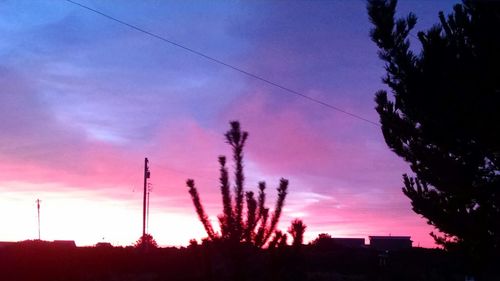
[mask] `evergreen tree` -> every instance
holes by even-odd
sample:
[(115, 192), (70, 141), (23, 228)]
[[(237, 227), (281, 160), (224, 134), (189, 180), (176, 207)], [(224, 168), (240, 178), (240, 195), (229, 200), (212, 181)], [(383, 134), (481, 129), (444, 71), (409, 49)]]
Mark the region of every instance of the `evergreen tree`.
[[(215, 232), (205, 212), (197, 191), (194, 180), (188, 179), (187, 184), (195, 209), (205, 229), (210, 240), (217, 240), (228, 241), (234, 243), (247, 243), (262, 248), (275, 232), (287, 194), (288, 184), (288, 180), (282, 178), (277, 189), (278, 195), (274, 210), (271, 216), (269, 216), (269, 209), (265, 205), (266, 196), (265, 192), (266, 186), (265, 182), (260, 182), (258, 198), (256, 200), (253, 191), (245, 192), (244, 187), (243, 154), (243, 150), (248, 136), (248, 132), (242, 132), (238, 121), (230, 122), (231, 128), (225, 135), (227, 143), (231, 146), (233, 153), (233, 159), (235, 163), (233, 196), (231, 192), (228, 171), (226, 164), (226, 159), (223, 155), (219, 157), (220, 171), (220, 189), (223, 207), (223, 212), (219, 217), (220, 233)], [(246, 220), (243, 218), (246, 213)]]
[(410, 13), (406, 18), (395, 19), (396, 0), (368, 0), (368, 14), (374, 26), (370, 36), (379, 48), (379, 56), (385, 63), (386, 74), (382, 81), (389, 87), (393, 98), (389, 99), (386, 91), (377, 91), (375, 99), (385, 141), (392, 151), (409, 163), (414, 175), (403, 175), (404, 183), (403, 192), (410, 199), (414, 211), (427, 219), (440, 233), (431, 233), (437, 243), (449, 249), (464, 249), (470, 256), (485, 257), (489, 254), (497, 254), (500, 246), (500, 3), (492, 1), (468, 1), (455, 5), (451, 14), (447, 16), (439, 12), (439, 23), (427, 31), (418, 33), (421, 50), (419, 54), (414, 53), (410, 47), (409, 35), (416, 23), (416, 16)]

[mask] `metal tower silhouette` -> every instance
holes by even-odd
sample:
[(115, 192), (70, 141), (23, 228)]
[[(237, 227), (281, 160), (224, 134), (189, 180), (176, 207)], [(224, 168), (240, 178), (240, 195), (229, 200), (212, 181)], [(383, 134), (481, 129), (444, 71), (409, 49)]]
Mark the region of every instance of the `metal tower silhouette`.
[(35, 202), (37, 203), (37, 207), (38, 221), (38, 240), (41, 240), (40, 231), (40, 204), (41, 200), (39, 199), (38, 198)]
[(147, 200), (146, 207), (146, 233), (149, 233), (149, 210), (150, 198), (150, 194), (152, 191), (152, 183), (150, 182), (148, 182), (147, 187), (147, 191), (146, 202)]

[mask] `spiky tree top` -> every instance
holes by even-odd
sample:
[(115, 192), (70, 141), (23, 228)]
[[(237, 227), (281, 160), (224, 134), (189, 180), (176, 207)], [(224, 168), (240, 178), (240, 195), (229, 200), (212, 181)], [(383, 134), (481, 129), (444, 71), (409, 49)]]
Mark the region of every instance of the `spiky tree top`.
[[(204, 210), (195, 186), (194, 180), (190, 179), (186, 182), (196, 211), (207, 233), (209, 239), (214, 240), (219, 239), (236, 243), (242, 242), (251, 244), (259, 247), (263, 247), (275, 231), (277, 225), (280, 217), (287, 193), (288, 185), (288, 180), (281, 178), (278, 190), (278, 196), (274, 210), (270, 218), (269, 209), (265, 205), (266, 196), (265, 193), (266, 185), (264, 181), (259, 183), (259, 192), (257, 200), (252, 191), (245, 192), (244, 188), (243, 151), (249, 133), (241, 131), (239, 122), (235, 121), (230, 122), (231, 129), (225, 134), (226, 141), (232, 148), (233, 156), (233, 160), (235, 164), (233, 193), (231, 192), (229, 176), (228, 170), (226, 166), (226, 157), (220, 156), (218, 160), (220, 165), (220, 175), (219, 179), (223, 208), (223, 212), (218, 216), (221, 234), (214, 232), (213, 228)], [(246, 220), (242, 219), (246, 214)]]

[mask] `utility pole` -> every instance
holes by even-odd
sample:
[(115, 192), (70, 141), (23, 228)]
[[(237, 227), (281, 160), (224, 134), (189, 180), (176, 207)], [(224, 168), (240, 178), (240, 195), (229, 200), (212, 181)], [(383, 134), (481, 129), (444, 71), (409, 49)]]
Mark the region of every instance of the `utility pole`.
[(143, 232), (142, 237), (144, 237), (146, 233), (146, 229), (147, 211), (147, 192), (148, 194), (147, 185), (147, 179), (150, 178), (149, 163), (148, 158), (145, 158), (144, 173), (144, 184), (143, 203)]
[(38, 221), (38, 240), (41, 240), (40, 231), (40, 204), (41, 200), (39, 199), (36, 200), (37, 205)]

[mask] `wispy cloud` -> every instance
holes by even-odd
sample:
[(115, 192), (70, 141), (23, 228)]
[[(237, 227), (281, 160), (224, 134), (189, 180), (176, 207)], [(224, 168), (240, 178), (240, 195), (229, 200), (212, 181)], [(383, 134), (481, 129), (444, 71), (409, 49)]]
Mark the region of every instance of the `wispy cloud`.
[[(47, 214), (46, 231), (55, 239), (60, 228), (56, 221), (62, 220), (73, 228), (64, 238), (74, 238), (81, 244), (94, 243), (104, 238), (124, 244), (130, 243), (139, 235), (133, 230), (140, 221), (143, 157), (150, 158), (153, 184), (151, 230), (162, 244), (178, 244), (203, 235), (184, 185), (187, 178), (194, 178), (210, 215), (214, 217), (220, 213), (217, 155), (231, 156), (223, 137), (230, 120), (239, 120), (250, 135), (246, 152), (247, 188), (255, 189), (258, 181), (267, 180), (271, 200), (280, 177), (290, 178), (291, 186), (281, 226), (284, 231), (292, 217), (302, 217), (308, 226), (308, 240), (322, 232), (352, 236), (393, 233), (415, 235), (423, 245), (432, 246), (425, 222), (411, 211), (408, 200), (400, 193), (401, 174), (409, 171), (408, 166), (387, 149), (380, 131), (376, 126), (328, 109), (163, 43), (64, 2), (7, 1), (1, 8), (0, 29), (5, 38), (0, 43), (0, 131), (0, 184), (2, 212), (24, 214), (16, 219), (2, 218), (5, 224), (32, 219), (32, 201), (42, 196), (47, 208), (54, 208)], [(373, 93), (381, 87), (382, 66), (368, 37), (369, 24), (363, 3), (359, 1), (331, 2), (235, 2), (231, 3), (157, 2), (135, 2), (84, 2), (95, 8), (300, 92), (376, 122), (378, 117), (373, 108)], [(422, 17), (423, 27), (433, 22), (439, 9), (450, 4), (414, 5), (409, 3), (402, 8), (413, 10)], [(0, 239), (24, 239), (34, 224), (28, 223)], [(175, 236), (167, 227), (177, 224)], [(83, 228), (96, 229), (84, 236)], [(123, 236), (112, 228), (128, 233)]]

